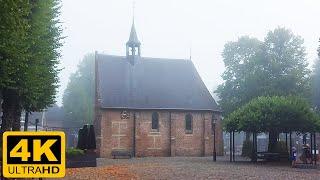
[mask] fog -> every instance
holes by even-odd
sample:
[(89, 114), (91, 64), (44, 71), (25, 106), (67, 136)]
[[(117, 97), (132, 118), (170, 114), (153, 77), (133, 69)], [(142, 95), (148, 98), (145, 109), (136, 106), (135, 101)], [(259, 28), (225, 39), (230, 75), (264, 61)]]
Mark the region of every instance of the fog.
[[(207, 87), (211, 91), (222, 82), (221, 75), (224, 70), (224, 65), (221, 55), (225, 43), (229, 41), (236, 41), (241, 35), (247, 35), (261, 39), (262, 41), (268, 31), (280, 26), (288, 28), (304, 38), (310, 64), (316, 57), (316, 51), (320, 34), (320, 25), (319, 21), (320, 13), (320, 0), (240, 0), (139, 0), (135, 0), (135, 23), (138, 36), (142, 44), (142, 56), (149, 57), (176, 58), (191, 58)], [(70, 74), (76, 71), (77, 65), (83, 56), (87, 53), (96, 51), (116, 55), (125, 55), (125, 44), (128, 39), (132, 22), (133, 0), (62, 0), (61, 19), (64, 30), (64, 45), (61, 51), (62, 55), (60, 65), (63, 69), (59, 75), (60, 79), (60, 85), (57, 97), (57, 103), (61, 106), (63, 92), (67, 85)]]

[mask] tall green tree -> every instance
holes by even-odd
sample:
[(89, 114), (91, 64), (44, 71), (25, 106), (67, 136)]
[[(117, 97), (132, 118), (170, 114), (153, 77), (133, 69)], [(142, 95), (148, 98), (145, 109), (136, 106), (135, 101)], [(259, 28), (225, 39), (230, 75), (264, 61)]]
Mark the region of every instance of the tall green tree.
[(94, 85), (95, 80), (94, 73), (94, 54), (88, 54), (84, 56), (83, 60), (79, 63), (77, 71), (70, 76), (69, 82), (63, 96), (63, 107), (65, 111), (66, 116), (65, 123), (67, 126), (72, 124), (74, 126), (81, 126), (84, 124), (92, 124), (93, 120), (94, 112), (94, 96), (95, 94), (94, 89), (95, 83)]
[[(319, 113), (320, 113), (320, 44), (317, 50), (318, 52), (318, 57), (315, 61), (314, 66), (313, 64), (312, 81), (312, 101), (314, 109)], [(319, 41), (320, 43), (320, 38)]]
[(43, 1), (39, 0), (31, 0), (27, 1), (1, 1), (0, 9), (1, 13), (0, 38), (0, 56), (1, 60), (0, 73), (0, 90), (2, 91), (3, 99), (2, 109), (3, 113), (1, 129), (5, 131), (9, 129), (20, 130), (20, 118), (22, 109), (29, 111), (34, 111), (42, 109), (46, 107), (54, 102), (55, 90), (57, 86), (58, 60), (60, 55), (59, 50), (62, 44), (60, 42), (61, 38), (61, 28), (58, 20), (60, 4), (58, 0)]
[(264, 41), (263, 51), (266, 64), (264, 67), (264, 69), (267, 73), (268, 84), (266, 84), (266, 94), (271, 95), (299, 95), (305, 97), (310, 97), (310, 71), (307, 67), (308, 65), (306, 57), (305, 47), (303, 46), (304, 40), (299, 36), (294, 35), (290, 30), (282, 28), (278, 28), (273, 31), (270, 31), (267, 35)]
[[(31, 15), (28, 17), (30, 25), (28, 40), (32, 45), (29, 49), (30, 55), (30, 59), (29, 63), (32, 64), (27, 69), (25, 76), (27, 91), (22, 94), (22, 102), (23, 107), (27, 113), (40, 110), (49, 107), (47, 106), (54, 103), (58, 80), (57, 73), (58, 75), (59, 70), (57, 66), (59, 62), (58, 59), (60, 55), (58, 48), (62, 45), (60, 40), (62, 39), (61, 35), (62, 31), (58, 18), (60, 14), (59, 9), (60, 8), (59, 1), (53, 0), (48, 1), (32, 0)], [(28, 119), (26, 117), (26, 124), (28, 123)]]
[(28, 50), (29, 46), (27, 42), (29, 23), (26, 17), (30, 15), (31, 10), (31, 6), (29, 1), (10, 1), (0, 0), (0, 23), (1, 21), (0, 30), (0, 89), (2, 93), (3, 98), (2, 109), (3, 113), (1, 129), (6, 130), (11, 128), (13, 122), (19, 120), (21, 111), (21, 104), (18, 97), (19, 95), (19, 84), (23, 81), (19, 78), (21, 78), (22, 70), (26, 68), (28, 57)]
[(308, 65), (306, 59), (305, 48), (303, 45), (303, 41), (300, 36), (295, 36), (291, 31), (284, 28), (278, 28), (273, 31), (269, 31), (263, 43), (257, 39), (246, 36), (240, 38), (235, 42), (230, 42), (226, 44), (222, 55), (226, 69), (222, 76), (224, 83), (218, 86), (216, 92), (220, 99), (219, 104), (222, 108), (226, 116), (254, 98), (259, 96), (272, 95), (297, 95), (306, 96), (310, 95), (310, 71), (307, 67)]
[[(264, 95), (271, 95), (285, 96), (292, 95), (304, 97), (310, 99), (311, 92), (310, 83), (310, 71), (307, 67), (308, 65), (306, 57), (305, 48), (303, 45), (303, 39), (299, 36), (294, 35), (291, 31), (283, 28), (278, 28), (273, 31), (270, 31), (267, 35), (265, 39), (264, 46), (264, 52), (267, 65), (265, 70), (267, 71), (268, 84), (266, 84), (266, 91)], [(269, 147), (274, 147), (277, 142), (279, 132), (275, 129), (270, 131), (269, 132)]]
[[(310, 97), (310, 70), (307, 68), (308, 64), (306, 58), (305, 48), (303, 45), (303, 39), (299, 36), (294, 35), (290, 30), (283, 28), (276, 28), (275, 30), (269, 31), (263, 43), (254, 38), (242, 37), (236, 42), (230, 42), (226, 44), (223, 53), (223, 58), (226, 68), (226, 70), (222, 76), (225, 82), (219, 86), (216, 91), (220, 99), (219, 104), (222, 108), (226, 117), (231, 113), (239, 108), (254, 98), (261, 96), (283, 96), (292, 95), (306, 97)], [(279, 133), (275, 131), (269, 131), (269, 145), (275, 144)]]
[(262, 42), (255, 38), (251, 38), (247, 36), (244, 36), (239, 38), (237, 42), (229, 42), (225, 45), (224, 50), (222, 54), (223, 59), (226, 69), (222, 76), (224, 83), (218, 86), (216, 91), (220, 99), (219, 104), (222, 108), (225, 115), (227, 115), (242, 105), (250, 100), (258, 92), (260, 92), (255, 89), (262, 87), (256, 84), (261, 83), (257, 78), (261, 77), (256, 75), (261, 73), (262, 49)]

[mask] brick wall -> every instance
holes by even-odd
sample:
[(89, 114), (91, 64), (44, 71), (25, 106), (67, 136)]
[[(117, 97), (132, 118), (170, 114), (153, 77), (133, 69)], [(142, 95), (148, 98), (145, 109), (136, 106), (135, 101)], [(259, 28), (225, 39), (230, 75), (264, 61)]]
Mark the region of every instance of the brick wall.
[[(137, 157), (154, 156), (211, 156), (213, 148), (213, 135), (211, 129), (211, 122), (212, 112), (191, 112), (179, 111), (175, 112), (163, 111), (127, 111), (129, 116), (126, 118), (121, 118), (121, 114), (122, 110), (101, 110), (101, 116), (95, 124), (101, 127), (97, 131), (100, 136), (97, 144), (100, 157), (110, 157), (112, 150), (119, 149), (131, 151), (133, 152), (134, 123), (135, 121), (135, 153)], [(219, 113), (215, 115), (218, 119), (216, 127), (216, 148), (218, 156), (223, 154), (223, 146), (221, 122)], [(185, 125), (185, 116), (188, 112), (193, 116), (192, 133), (186, 132)], [(159, 116), (159, 130), (152, 130), (151, 126), (152, 112), (158, 112)]]

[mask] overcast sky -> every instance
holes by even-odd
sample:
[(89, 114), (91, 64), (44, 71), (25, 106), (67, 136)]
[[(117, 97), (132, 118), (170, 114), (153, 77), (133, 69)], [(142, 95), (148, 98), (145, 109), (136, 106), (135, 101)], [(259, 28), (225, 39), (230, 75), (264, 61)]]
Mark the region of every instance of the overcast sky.
[[(267, 32), (279, 26), (289, 28), (296, 34), (304, 38), (309, 60), (311, 64), (316, 57), (316, 51), (320, 34), (320, 0), (193, 0), (135, 0), (135, 21), (137, 33), (142, 45), (142, 56), (169, 58), (189, 58), (191, 49), (192, 60), (207, 87), (211, 91), (222, 82), (221, 75), (224, 70), (224, 66), (221, 55), (225, 43), (229, 41), (236, 41), (241, 35), (247, 35), (263, 40)], [(86, 53), (97, 51), (115, 55), (125, 55), (125, 44), (128, 39), (132, 22), (132, 13), (133, 0), (62, 0), (61, 19), (63, 23), (65, 40), (62, 50), (61, 67), (64, 68), (60, 74), (60, 85), (57, 102), (61, 106), (63, 92), (67, 85), (71, 73), (76, 71), (77, 65)]]

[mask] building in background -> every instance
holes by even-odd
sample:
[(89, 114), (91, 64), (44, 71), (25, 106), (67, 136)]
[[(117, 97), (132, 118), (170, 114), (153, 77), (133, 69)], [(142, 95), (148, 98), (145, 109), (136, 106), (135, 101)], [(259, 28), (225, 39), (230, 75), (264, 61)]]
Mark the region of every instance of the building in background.
[[(68, 123), (68, 121), (65, 121), (65, 114), (63, 108), (56, 105), (53, 105), (53, 106), (41, 112), (32, 112), (29, 116), (28, 131), (35, 131), (36, 119), (39, 119), (38, 127), (38, 131), (64, 131), (66, 135), (67, 145), (67, 147), (76, 147), (77, 144), (78, 132), (81, 127), (80, 125)], [(24, 124), (25, 120), (24, 119), (25, 117), (23, 112), (23, 116), (21, 118), (21, 129), (23, 132)]]
[(95, 116), (95, 127), (97, 142), (97, 147), (100, 157), (110, 157), (113, 151), (121, 150), (131, 152), (133, 156), (141, 157), (148, 156), (211, 156), (213, 151), (213, 133), (212, 122), (216, 119), (216, 149), (218, 155), (223, 155), (223, 145), (221, 121), (221, 114), (216, 103), (203, 82), (191, 60), (179, 59), (173, 59), (151, 58), (141, 56), (141, 44), (137, 36), (134, 23), (133, 22), (129, 39), (126, 45), (126, 56), (115, 56), (96, 53), (95, 56), (96, 91)]

